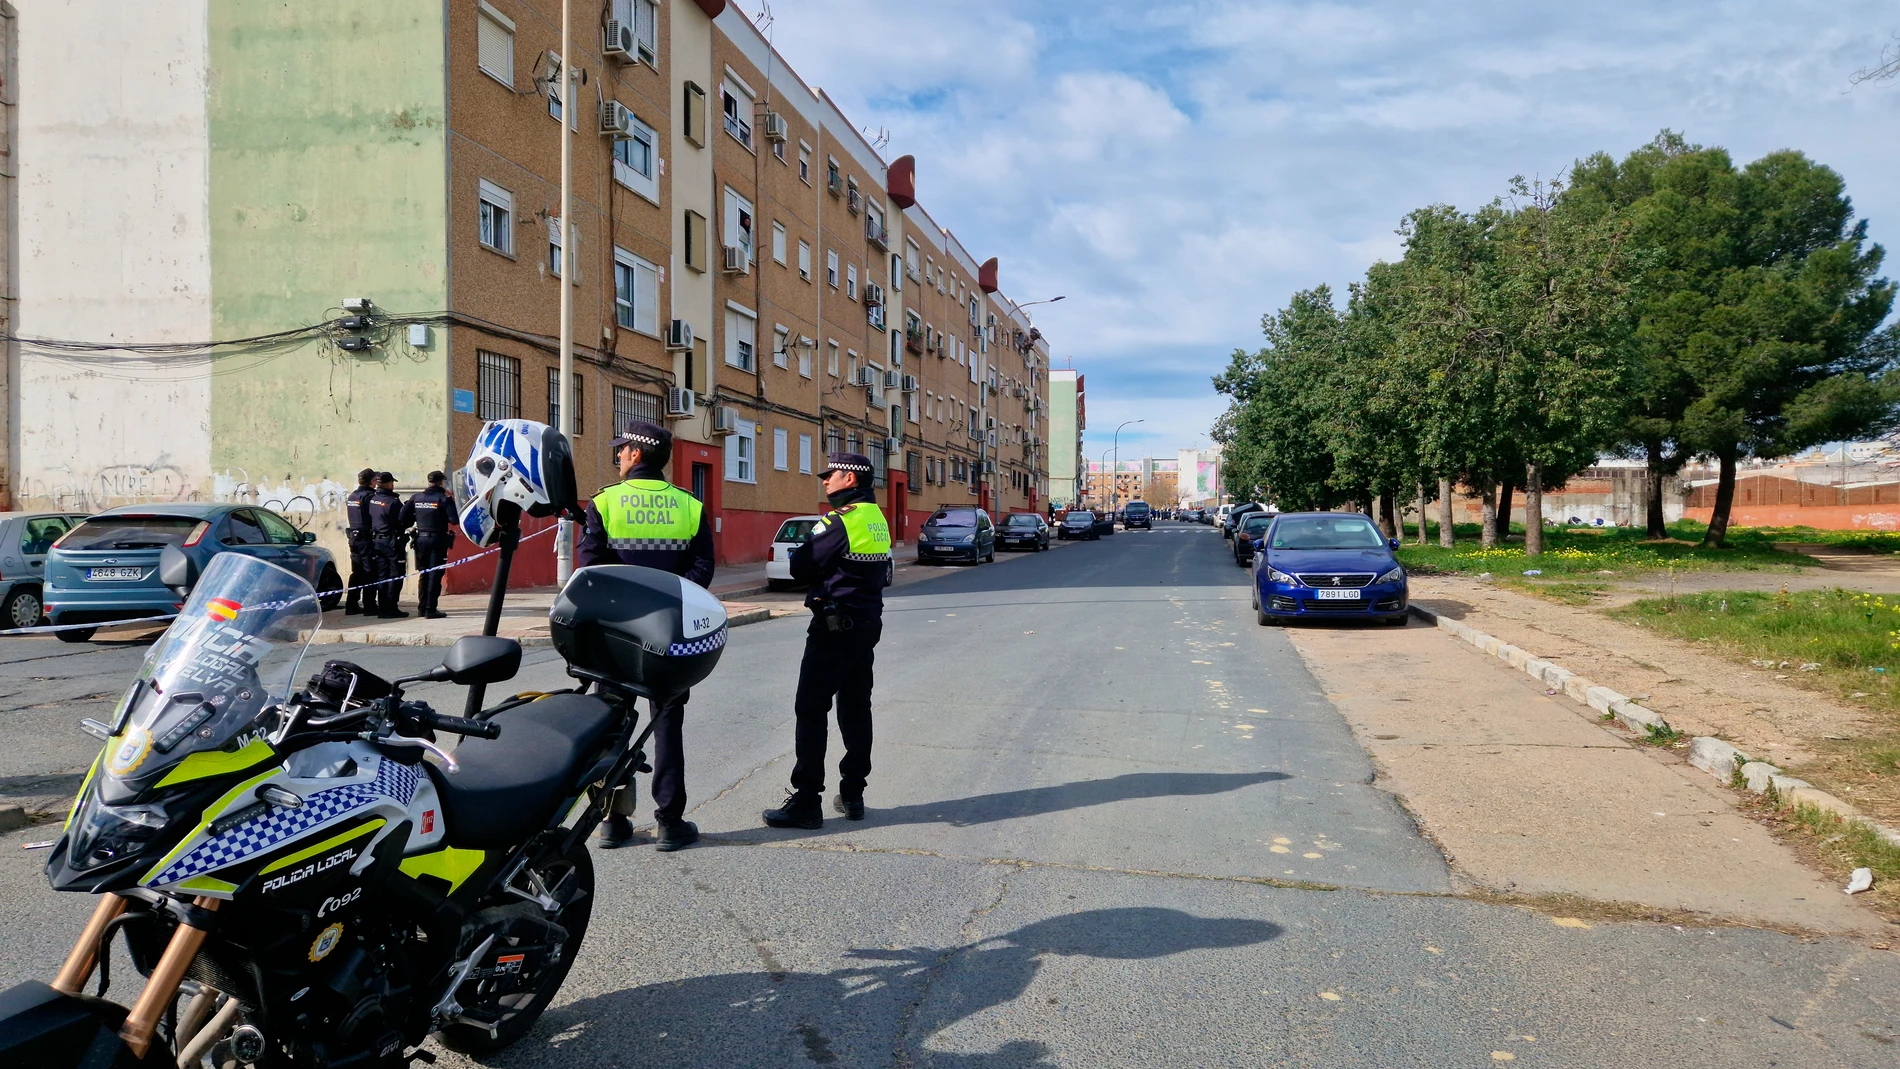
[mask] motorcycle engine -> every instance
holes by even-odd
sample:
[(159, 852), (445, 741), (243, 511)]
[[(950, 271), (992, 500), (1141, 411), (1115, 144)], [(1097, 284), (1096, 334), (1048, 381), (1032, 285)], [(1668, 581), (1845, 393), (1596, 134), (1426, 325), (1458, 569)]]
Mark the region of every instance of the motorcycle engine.
[(353, 940), (335, 950), (333, 966), (311, 978), (311, 985), (289, 1001), (293, 1033), (288, 1042), (297, 1063), (330, 1067), (373, 1066), (400, 1054), (404, 1043), (402, 1029), (412, 991), (413, 982), (404, 956), (394, 950), (401, 944), (393, 938)]

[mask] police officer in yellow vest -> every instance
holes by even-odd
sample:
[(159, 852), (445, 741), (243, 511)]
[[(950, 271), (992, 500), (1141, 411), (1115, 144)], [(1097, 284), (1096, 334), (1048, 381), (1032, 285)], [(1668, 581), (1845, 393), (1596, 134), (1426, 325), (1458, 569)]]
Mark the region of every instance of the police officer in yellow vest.
[(830, 711), (835, 696), (838, 723), (845, 751), (839, 765), (839, 789), (833, 808), (851, 821), (864, 819), (864, 792), (871, 767), (873, 662), (882, 627), (882, 591), (891, 579), (891, 528), (876, 502), (871, 462), (859, 453), (832, 453), (821, 479), (832, 508), (813, 529), (808, 541), (794, 548), (789, 561), (793, 579), (811, 583), (806, 605), (813, 610), (795, 698), (795, 765), (791, 775), (791, 792), (781, 807), (762, 814), (768, 826), (816, 829), (823, 825), (822, 804)]
[[(714, 548), (710, 521), (701, 502), (686, 491), (667, 482), (663, 473), (672, 453), (672, 434), (660, 426), (636, 421), (612, 441), (614, 461), (624, 481), (602, 489), (587, 507), (578, 565), (629, 564), (664, 570), (702, 586), (709, 584), (714, 572)], [(654, 709), (652, 793), (658, 830), (657, 849), (672, 852), (698, 840), (697, 825), (683, 819), (686, 803), (681, 725), (687, 698), (683, 696), (676, 705)], [(616, 792), (611, 814), (598, 831), (602, 847), (613, 848), (632, 842), (633, 793), (624, 789)]]

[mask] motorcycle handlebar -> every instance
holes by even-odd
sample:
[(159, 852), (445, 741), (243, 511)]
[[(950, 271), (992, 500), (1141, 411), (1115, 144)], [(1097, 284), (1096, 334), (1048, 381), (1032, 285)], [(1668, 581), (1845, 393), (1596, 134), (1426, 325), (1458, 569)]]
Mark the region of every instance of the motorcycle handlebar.
[(501, 724), (435, 713), (431, 712), (424, 715), (421, 719), (429, 727), (467, 736), (473, 736), (493, 740), (501, 735)]

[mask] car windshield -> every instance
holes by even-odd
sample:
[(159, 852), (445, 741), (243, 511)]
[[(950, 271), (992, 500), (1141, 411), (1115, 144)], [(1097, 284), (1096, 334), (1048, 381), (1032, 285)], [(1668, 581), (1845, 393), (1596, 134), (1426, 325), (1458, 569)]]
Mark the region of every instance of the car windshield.
[(948, 509), (940, 510), (931, 517), (928, 523), (933, 526), (943, 528), (975, 527), (977, 524), (976, 511), (966, 509)]
[(811, 531), (816, 521), (812, 520), (791, 520), (785, 522), (774, 537), (774, 542), (787, 543), (797, 543), (801, 544), (809, 541)]
[(1039, 522), (1037, 517), (1026, 515), (1018, 514), (1009, 516), (1006, 522), (1006, 526), (1017, 528), (1035, 528)]
[(1271, 518), (1260, 514), (1251, 514), (1242, 521), (1242, 532), (1252, 537), (1258, 537), (1271, 522)]
[(1385, 539), (1375, 526), (1363, 516), (1281, 518), (1272, 528), (1271, 548), (1296, 550), (1385, 548)]
[(1071, 512), (1065, 515), (1065, 522), (1071, 524), (1091, 523), (1095, 520), (1091, 513), (1083, 512)]
[(1125, 511), (1132, 513), (1149, 511), (1149, 506), (1144, 503), (1131, 503), (1125, 506)]
[(122, 697), (113, 719), (114, 736), (107, 744), (104, 771), (115, 795), (150, 784), (160, 773), (194, 753), (234, 748), (270, 706), (283, 702), (292, 688), (298, 665), (322, 619), (315, 590), (301, 576), (249, 554), (225, 553), (213, 557), (175, 621), (148, 653), (139, 675)]
[(149, 549), (182, 544), (200, 521), (196, 518), (180, 516), (126, 515), (90, 517), (60, 540), (58, 548), (69, 550), (116, 550)]

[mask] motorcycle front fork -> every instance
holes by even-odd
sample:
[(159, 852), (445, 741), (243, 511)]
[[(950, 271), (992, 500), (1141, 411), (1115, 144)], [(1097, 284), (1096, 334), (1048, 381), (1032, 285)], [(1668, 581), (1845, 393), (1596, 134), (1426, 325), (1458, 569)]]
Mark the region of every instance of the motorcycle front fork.
[[(143, 1058), (149, 1049), (159, 1023), (184, 979), (185, 972), (210, 933), (181, 920), (120, 1029), (119, 1037), (137, 1058)], [(78, 995), (98, 965), (98, 955), (103, 951), (102, 938), (110, 924), (126, 910), (127, 900), (118, 894), (105, 894), (101, 899), (52, 986), (65, 994)], [(192, 902), (197, 908), (211, 913), (220, 907), (223, 900), (200, 895)]]

